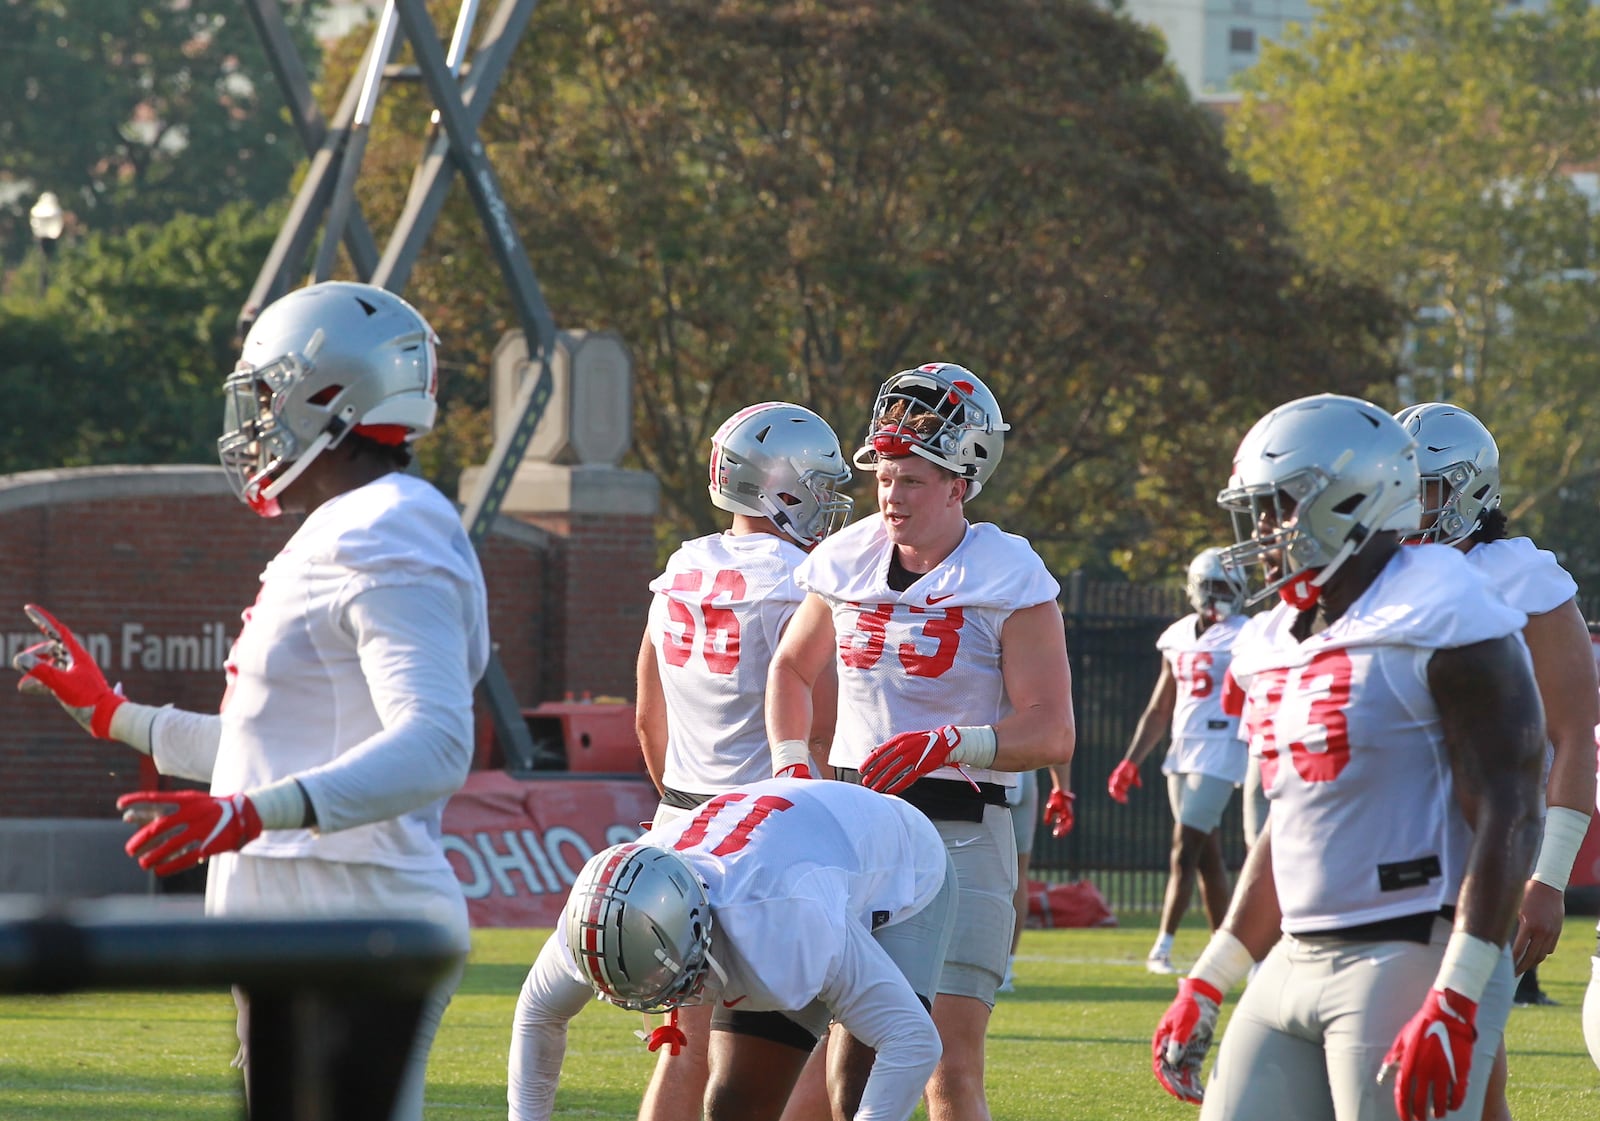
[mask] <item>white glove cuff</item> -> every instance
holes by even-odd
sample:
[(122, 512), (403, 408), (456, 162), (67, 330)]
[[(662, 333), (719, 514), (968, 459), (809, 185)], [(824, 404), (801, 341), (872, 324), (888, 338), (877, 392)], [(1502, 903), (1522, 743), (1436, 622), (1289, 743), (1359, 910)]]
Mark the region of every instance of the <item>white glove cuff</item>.
[(245, 793), (246, 797), (252, 802), (261, 821), (263, 830), (304, 828), (308, 815), (309, 800), (302, 786), (292, 777)]
[(114, 710), (107, 730), (110, 738), (125, 743), (145, 755), (151, 755), (153, 748), (153, 726), (162, 707), (143, 705), (126, 701)]
[(997, 753), (997, 738), (994, 727), (987, 726), (958, 726), (956, 730), (960, 735), (960, 742), (947, 758), (947, 762), (967, 765), (981, 770), (991, 768)]
[(1249, 950), (1227, 929), (1218, 929), (1213, 935), (1188, 975), (1191, 979), (1201, 980), (1211, 985), (1224, 995), (1248, 974), (1255, 961)]
[(1591, 815), (1568, 807), (1552, 806), (1547, 811), (1539, 853), (1531, 878), (1564, 893), (1566, 889), (1574, 861), (1589, 827)]
[(1476, 1003), (1480, 1000), (1501, 955), (1502, 947), (1458, 930), (1451, 933), (1433, 988), (1440, 990), (1451, 990)]
[(772, 773), (776, 775), (795, 765), (805, 765), (809, 769), (811, 765), (811, 755), (807, 741), (802, 739), (788, 739), (779, 741), (771, 745)]

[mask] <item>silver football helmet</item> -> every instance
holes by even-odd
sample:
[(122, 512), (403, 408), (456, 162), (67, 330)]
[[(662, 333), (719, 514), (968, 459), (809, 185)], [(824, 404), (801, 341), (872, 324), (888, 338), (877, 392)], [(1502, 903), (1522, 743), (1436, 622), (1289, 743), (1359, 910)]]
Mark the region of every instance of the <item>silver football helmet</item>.
[(1212, 547), (1203, 550), (1192, 560), (1187, 570), (1186, 589), (1188, 599), (1196, 612), (1213, 620), (1223, 620), (1243, 611), (1247, 589), (1245, 574), (1224, 564), (1222, 559), (1224, 552), (1223, 548)]
[[(1000, 462), (1008, 425), (1003, 420), (997, 400), (977, 376), (962, 366), (936, 361), (895, 374), (883, 384), (875, 400), (865, 444), (854, 454), (853, 463), (863, 470), (873, 470), (879, 457), (897, 458), (916, 454), (969, 480), (966, 499), (975, 498)], [(937, 419), (932, 432), (920, 433), (911, 427), (920, 415), (931, 414)]]
[(325, 281), (290, 293), (265, 308), (249, 332), (236, 370), (226, 379), (224, 433), (218, 442), (219, 456), (236, 495), (260, 515), (270, 517), (279, 513), (277, 498), (322, 452), (336, 446), (354, 429), (383, 443), (402, 444), (430, 431), (435, 421), (437, 384), (436, 336), (424, 318), (398, 295), (368, 284)]
[(722, 424), (712, 439), (708, 489), (712, 504), (726, 511), (769, 519), (802, 546), (811, 546), (846, 523), (854, 501), (837, 491), (852, 478), (836, 434), (820, 416), (798, 405), (768, 401), (742, 409)]
[(1237, 544), (1223, 551), (1222, 563), (1239, 571), (1260, 562), (1267, 584), (1248, 601), (1254, 604), (1275, 590), (1296, 607), (1310, 607), (1322, 585), (1379, 531), (1394, 530), (1405, 536), (1416, 533), (1421, 516), (1420, 479), (1413, 440), (1397, 420), (1371, 402), (1331, 393), (1300, 398), (1273, 409), (1252, 427), (1238, 447), (1229, 484), (1218, 496), (1218, 503), (1233, 514)]
[(1396, 418), (1417, 443), (1417, 457), (1425, 494), (1421, 531), (1409, 540), (1452, 544), (1466, 538), (1478, 527), (1483, 516), (1500, 506), (1501, 498), (1498, 446), (1488, 430), (1472, 413), (1441, 401), (1414, 405), (1396, 414)]
[(712, 920), (707, 891), (692, 867), (675, 851), (634, 842), (612, 846), (594, 855), (577, 875), (562, 920), (565, 942), (575, 962), (598, 995), (621, 1008), (659, 1013), (699, 1001), (709, 968)]

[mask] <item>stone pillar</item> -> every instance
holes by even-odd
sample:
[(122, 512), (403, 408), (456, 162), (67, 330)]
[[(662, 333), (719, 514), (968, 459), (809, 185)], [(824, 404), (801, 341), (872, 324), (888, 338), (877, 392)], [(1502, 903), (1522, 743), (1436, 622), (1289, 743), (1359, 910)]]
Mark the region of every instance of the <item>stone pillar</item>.
[[(546, 414), (536, 429), (501, 506), (500, 514), (538, 527), (556, 540), (546, 608), (554, 622), (560, 648), (544, 653), (546, 696), (521, 698), (525, 706), (562, 699), (565, 694), (634, 698), (634, 665), (648, 607), (648, 582), (657, 572), (654, 524), (660, 505), (659, 481), (651, 474), (616, 466), (631, 444), (631, 359), (620, 339), (610, 332), (560, 331), (552, 357), (553, 392)], [(515, 421), (505, 413), (531, 369), (526, 341), (519, 330), (504, 335), (493, 356), (492, 393), (497, 434)], [(482, 468), (464, 470), (459, 490), (463, 503), (477, 492)]]

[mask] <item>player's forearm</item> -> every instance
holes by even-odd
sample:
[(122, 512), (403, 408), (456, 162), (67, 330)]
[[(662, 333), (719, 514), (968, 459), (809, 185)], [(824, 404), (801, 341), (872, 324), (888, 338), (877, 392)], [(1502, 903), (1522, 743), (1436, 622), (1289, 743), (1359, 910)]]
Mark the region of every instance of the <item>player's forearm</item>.
[(515, 1010), (509, 1055), (507, 1095), (510, 1121), (546, 1121), (552, 1116), (554, 1099), (565, 1052), (568, 1023), (592, 996), (588, 987), (566, 976), (560, 964), (560, 948), (554, 937), (548, 940), (524, 982)]
[(1554, 755), (1546, 787), (1546, 800), (1549, 807), (1560, 806), (1592, 815), (1596, 804), (1596, 752), (1593, 726), (1558, 729), (1552, 721), (1549, 728)]
[(1549, 887), (1557, 893), (1565, 892), (1578, 851), (1587, 833), (1595, 803), (1596, 781), (1591, 733), (1577, 738), (1567, 732), (1558, 743), (1554, 734), (1555, 753), (1546, 788), (1546, 809), (1531, 880)]
[(324, 833), (395, 818), (427, 806), (458, 791), (470, 770), (473, 749), (470, 740), (414, 717), (382, 731), (326, 765), (296, 774), (314, 808), (317, 827)]
[(939, 1038), (930, 1021), (923, 1017), (924, 1024), (909, 1023), (879, 1047), (855, 1117), (857, 1121), (899, 1121), (910, 1116), (919, 1102), (942, 1053)]
[(769, 673), (765, 704), (765, 716), (768, 742), (774, 744), (784, 741), (797, 740), (809, 743), (813, 727), (813, 708), (811, 686), (794, 668), (781, 661), (775, 661)]
[(1070, 765), (1058, 765), (1048, 767), (1052, 782), (1053, 789), (1068, 794), (1072, 793), (1071, 776), (1071, 770)]
[(992, 769), (1018, 772), (1070, 764), (1075, 747), (1075, 726), (1070, 701), (1064, 707), (1058, 704), (1042, 704), (1020, 708), (993, 726), (996, 734), (996, 753)]
[(161, 774), (208, 783), (211, 779), (222, 736), (222, 716), (215, 714), (204, 714), (168, 707), (155, 710), (150, 728), (151, 756)]
[(1496, 945), (1505, 944), (1515, 925), (1524, 882), (1532, 870), (1539, 843), (1540, 827), (1536, 800), (1523, 795), (1518, 788), (1532, 785), (1510, 779), (1490, 787), (1479, 800), (1478, 813), (1461, 888), (1457, 900), (1456, 929)]
[(1281, 936), (1282, 915), (1272, 868), (1270, 818), (1256, 842), (1250, 849), (1236, 885), (1222, 926), (1247, 949), (1254, 960), (1262, 960)]
[(663, 789), (663, 780), (666, 751), (666, 743), (664, 738), (659, 740), (653, 736), (640, 732), (639, 737), (643, 759), (650, 779), (660, 793)]
[(1164, 730), (1170, 722), (1170, 717), (1163, 719), (1148, 709), (1140, 716), (1133, 738), (1125, 754), (1125, 758), (1137, 765), (1143, 761), (1159, 741)]

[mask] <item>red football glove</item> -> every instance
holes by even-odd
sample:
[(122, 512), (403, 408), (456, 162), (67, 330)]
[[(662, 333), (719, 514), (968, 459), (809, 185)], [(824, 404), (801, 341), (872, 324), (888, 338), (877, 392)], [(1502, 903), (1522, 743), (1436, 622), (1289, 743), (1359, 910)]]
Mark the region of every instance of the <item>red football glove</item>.
[(201, 791), (142, 791), (121, 796), (116, 804), (128, 820), (147, 820), (133, 807), (151, 805), (174, 807), (142, 826), (125, 845), (125, 851), (137, 860), (141, 869), (165, 876), (191, 868), (214, 854), (238, 850), (261, 834), (263, 825), (254, 804), (243, 793), (220, 798)]
[(1044, 808), (1043, 819), (1045, 823), (1052, 826), (1052, 836), (1059, 837), (1069, 834), (1075, 823), (1075, 794), (1055, 788), (1049, 795)]
[(1124, 758), (1111, 773), (1108, 783), (1108, 791), (1112, 799), (1125, 805), (1128, 801), (1130, 788), (1142, 788), (1142, 780), (1137, 765)]
[(863, 784), (872, 789), (891, 794), (902, 791), (918, 779), (945, 765), (949, 755), (961, 744), (961, 732), (951, 724), (936, 729), (902, 733), (892, 737), (869, 753), (859, 770)]
[(53, 696), (85, 729), (98, 738), (107, 739), (113, 713), (126, 699), (110, 687), (100, 669), (71, 631), (40, 606), (29, 604), (24, 606), (26, 614), (48, 640), (25, 649), (13, 656), (13, 667), (24, 674), (18, 686), (22, 693)]
[(1205, 981), (1186, 977), (1179, 982), (1178, 994), (1159, 1022), (1152, 1041), (1152, 1063), (1155, 1076), (1165, 1090), (1180, 1100), (1194, 1104), (1203, 1102), (1202, 1067), (1213, 1038), (1223, 996), (1221, 992)]
[(808, 765), (804, 763), (795, 763), (779, 771), (774, 777), (781, 778), (806, 779), (812, 779), (813, 776)]
[(1396, 1071), (1395, 1102), (1400, 1121), (1421, 1121), (1429, 1116), (1440, 1117), (1464, 1104), (1474, 1041), (1477, 1037), (1475, 1022), (1477, 1004), (1452, 990), (1430, 989), (1421, 1009), (1402, 1029), (1384, 1058), (1379, 1074), (1380, 1082)]

